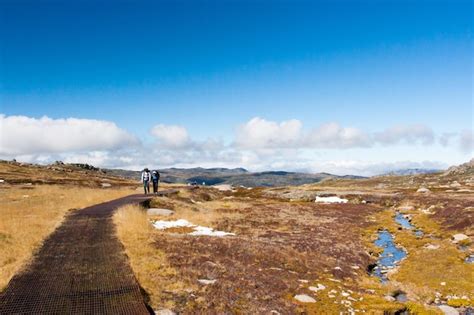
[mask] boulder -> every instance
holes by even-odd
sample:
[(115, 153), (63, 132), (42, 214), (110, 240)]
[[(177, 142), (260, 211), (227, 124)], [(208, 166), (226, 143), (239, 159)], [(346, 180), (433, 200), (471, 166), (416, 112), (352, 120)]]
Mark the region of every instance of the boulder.
[(174, 211), (169, 209), (155, 208), (150, 208), (148, 209), (147, 210), (147, 215), (152, 215), (165, 216), (169, 216), (174, 214), (175, 213)]
[(420, 187), (417, 191), (417, 193), (429, 193), (431, 192), (428, 188), (424, 187)]
[(107, 188), (113, 186), (109, 183), (101, 183), (101, 185), (103, 188)]
[(204, 279), (198, 279), (198, 281), (200, 284), (207, 285), (213, 284), (218, 280), (212, 279), (214, 280)]
[(402, 205), (404, 206), (399, 206), (398, 209), (398, 211), (403, 212), (412, 211), (416, 208), (412, 205)]
[(220, 184), (222, 185), (217, 185), (211, 186), (214, 188), (220, 191), (232, 191), (233, 189), (232, 185), (226, 184)]
[(396, 298), (390, 295), (386, 295), (385, 297), (384, 295), (384, 299), (390, 302), (392, 302), (396, 301)]
[(457, 188), (462, 186), (459, 182), (455, 181), (453, 181), (449, 186), (452, 188)]
[(438, 308), (446, 315), (459, 315), (459, 312), (454, 308), (450, 306), (446, 305), (439, 305)]
[(460, 233), (453, 235), (452, 240), (453, 243), (457, 243), (461, 241), (469, 239), (469, 237), (467, 235)]
[(153, 312), (157, 315), (175, 315), (176, 313), (169, 309), (161, 309)]
[(315, 303), (316, 301), (313, 297), (303, 294), (299, 294), (301, 295), (295, 295), (294, 298), (298, 301), (304, 303)]
[(318, 292), (319, 291), (324, 290), (327, 288), (323, 285), (318, 283), (317, 286), (310, 286), (308, 289), (314, 292)]

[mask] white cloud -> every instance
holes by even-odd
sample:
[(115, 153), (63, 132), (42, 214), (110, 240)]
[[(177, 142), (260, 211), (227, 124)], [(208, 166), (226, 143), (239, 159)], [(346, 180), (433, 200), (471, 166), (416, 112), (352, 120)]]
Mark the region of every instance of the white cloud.
[(420, 124), (415, 124), (413, 125), (400, 125), (391, 127), (379, 133), (375, 133), (374, 137), (376, 141), (382, 144), (389, 145), (403, 143), (411, 144), (420, 143), (424, 145), (429, 145), (434, 143), (435, 136), (433, 131), (430, 127)]
[(291, 147), (297, 144), (301, 137), (301, 133), (302, 123), (298, 120), (293, 119), (279, 123), (267, 120), (257, 117), (256, 117), (239, 127), (236, 138), (235, 143), (237, 147), (246, 148), (272, 148)]
[[(461, 133), (448, 134), (435, 137), (431, 129), (423, 125), (397, 126), (378, 133), (369, 133), (353, 127), (345, 127), (333, 122), (325, 124), (305, 132), (301, 121), (293, 119), (281, 122), (271, 121), (255, 117), (239, 127), (234, 141), (226, 144), (222, 141), (211, 138), (201, 141), (192, 138), (184, 126), (158, 124), (149, 130), (159, 145), (141, 146), (135, 137), (111, 122), (85, 119), (53, 119), (46, 117), (38, 119), (21, 116), (10, 116), (0, 115), (0, 158), (8, 159), (16, 158), (20, 161), (46, 163), (61, 160), (68, 162), (80, 162), (92, 164), (98, 167), (133, 169), (138, 170), (144, 167), (244, 167), (254, 171), (279, 170), (314, 172), (328, 172), (340, 175), (348, 174), (373, 175), (404, 168), (442, 168), (448, 165), (432, 162), (393, 162), (398, 157), (410, 158), (405, 155), (407, 148), (396, 144), (416, 144), (431, 145), (434, 138), (447, 146), (430, 146), (431, 152), (451, 152), (450, 139), (455, 139), (464, 152), (473, 152), (473, 132), (466, 130)], [(366, 149), (381, 144), (389, 146), (392, 153), (383, 153), (380, 148)], [(364, 158), (368, 153), (374, 161), (370, 162)], [(450, 161), (462, 159), (462, 154)], [(417, 147), (423, 153), (426, 147)]]
[(124, 130), (118, 127), (115, 123), (107, 121), (71, 118), (63, 119), (52, 119), (45, 116), (39, 119), (22, 116), (10, 116), (0, 115), (0, 127), (1, 133), (0, 144), (0, 155), (8, 156), (68, 152), (93, 151), (96, 150), (112, 150), (139, 144), (138, 139)]
[(439, 136), (439, 143), (443, 146), (445, 147), (450, 145), (451, 144), (451, 140), (456, 137), (457, 134), (453, 132), (445, 132)]
[(235, 143), (237, 147), (242, 148), (250, 149), (301, 148), (321, 148), (342, 149), (370, 147), (377, 143), (386, 145), (407, 144), (415, 144), (430, 145), (434, 143), (435, 136), (432, 129), (424, 125), (419, 124), (411, 125), (401, 125), (392, 127), (377, 133), (368, 133), (353, 127), (345, 127), (335, 122), (331, 122), (323, 124), (306, 133), (303, 132), (303, 125), (301, 121), (295, 119), (281, 122), (270, 121), (256, 117), (241, 126), (237, 131)]
[(346, 148), (367, 147), (371, 145), (370, 136), (357, 128), (347, 127), (343, 127), (334, 122), (321, 125), (321, 126), (313, 130), (308, 134), (305, 142), (306, 146), (317, 148), (338, 148), (342, 149)]
[(464, 130), (460, 133), (459, 138), (459, 146), (462, 152), (468, 154), (473, 153), (474, 149), (474, 131), (472, 130)]
[(182, 148), (190, 145), (191, 141), (187, 131), (185, 127), (174, 125), (170, 125), (158, 124), (153, 127), (150, 132), (159, 142), (159, 143), (165, 147), (172, 148)]

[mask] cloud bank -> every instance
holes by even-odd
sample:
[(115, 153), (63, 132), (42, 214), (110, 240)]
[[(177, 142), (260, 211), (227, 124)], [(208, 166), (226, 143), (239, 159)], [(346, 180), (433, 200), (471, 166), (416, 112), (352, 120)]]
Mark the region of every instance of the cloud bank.
[(113, 150), (138, 145), (139, 141), (135, 136), (120, 128), (113, 122), (97, 120), (72, 118), (62, 119), (52, 119), (45, 116), (39, 119), (22, 116), (10, 116), (0, 115), (0, 127), (1, 133), (0, 140), (1, 144), (0, 149), (0, 154), (5, 155), (17, 155), (38, 154), (103, 150)]
[(49, 163), (55, 160), (62, 160), (66, 162), (85, 162), (101, 167), (121, 168), (138, 170), (146, 166), (167, 167), (245, 167), (251, 170), (287, 170), (311, 172), (329, 172), (341, 175), (348, 174), (373, 175), (403, 168), (443, 168), (449, 165), (434, 161), (397, 161), (392, 158), (385, 162), (359, 160), (344, 153), (353, 150), (376, 150), (366, 152), (379, 152), (385, 148), (401, 146), (406, 150), (405, 146), (420, 147), (429, 147), (435, 145), (466, 154), (472, 154), (474, 147), (474, 140), (472, 129), (438, 135), (429, 127), (421, 124), (392, 126), (381, 131), (370, 132), (349, 126), (342, 126), (334, 121), (310, 128), (306, 128), (301, 121), (294, 119), (278, 122), (255, 117), (237, 127), (232, 141), (225, 143), (221, 140), (210, 138), (203, 140), (195, 140), (185, 126), (157, 124), (150, 128), (149, 133), (153, 143), (142, 143), (137, 137), (110, 121), (70, 118), (65, 119), (39, 118), (0, 115), (0, 159), (10, 159), (15, 158), (21, 161), (40, 163)]

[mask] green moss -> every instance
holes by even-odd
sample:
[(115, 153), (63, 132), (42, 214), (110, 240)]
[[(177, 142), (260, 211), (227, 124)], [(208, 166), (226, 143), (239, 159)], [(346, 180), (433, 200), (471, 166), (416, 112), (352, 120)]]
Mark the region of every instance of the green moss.
[(407, 302), (409, 303), (406, 303), (407, 310), (408, 310), (410, 314), (419, 315), (430, 315), (443, 314), (443, 312), (436, 308), (430, 307), (428, 307), (424, 305), (412, 302)]
[(464, 307), (473, 305), (472, 301), (467, 299), (457, 298), (459, 299), (452, 299), (448, 300), (447, 304), (450, 306), (455, 307)]

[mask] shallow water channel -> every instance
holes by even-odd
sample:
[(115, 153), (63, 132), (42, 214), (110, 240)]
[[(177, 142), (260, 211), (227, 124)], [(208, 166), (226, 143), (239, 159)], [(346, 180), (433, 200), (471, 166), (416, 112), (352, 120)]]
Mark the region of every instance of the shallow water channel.
[(380, 256), (375, 266), (372, 271), (372, 274), (378, 277), (383, 282), (388, 281), (386, 274), (390, 269), (394, 268), (399, 261), (406, 257), (406, 252), (403, 248), (397, 247), (393, 240), (393, 236), (390, 232), (386, 230), (378, 231), (378, 239), (374, 243), (375, 245), (383, 248), (383, 251)]
[(423, 235), (423, 231), (420, 230), (415, 228), (410, 222), (410, 221), (406, 216), (399, 212), (397, 212), (395, 217), (395, 221), (404, 229), (413, 230), (416, 236), (418, 237), (422, 237)]

